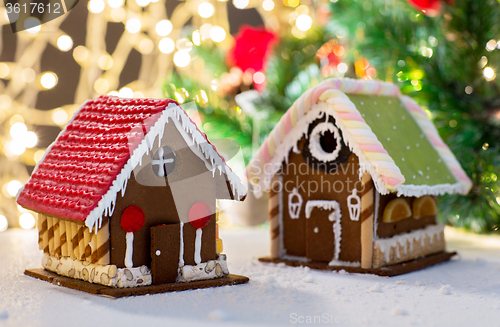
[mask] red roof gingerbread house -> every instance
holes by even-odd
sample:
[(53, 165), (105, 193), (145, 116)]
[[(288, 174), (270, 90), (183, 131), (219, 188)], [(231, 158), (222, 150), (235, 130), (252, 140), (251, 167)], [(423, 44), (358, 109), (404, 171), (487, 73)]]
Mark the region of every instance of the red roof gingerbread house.
[[(93, 285), (97, 293), (106, 293), (111, 288), (127, 288), (204, 280), (205, 284), (196, 287), (208, 286), (207, 280), (227, 278), (228, 272), (216, 221), (216, 199), (244, 200), (247, 192), (238, 177), (182, 108), (174, 100), (130, 99), (102, 96), (83, 105), (50, 147), (19, 194), (17, 200), (20, 205), (38, 213), (39, 245), (44, 252), (42, 263), (45, 269), (59, 275), (82, 280)], [(47, 279), (48, 272), (28, 270), (28, 274)]]

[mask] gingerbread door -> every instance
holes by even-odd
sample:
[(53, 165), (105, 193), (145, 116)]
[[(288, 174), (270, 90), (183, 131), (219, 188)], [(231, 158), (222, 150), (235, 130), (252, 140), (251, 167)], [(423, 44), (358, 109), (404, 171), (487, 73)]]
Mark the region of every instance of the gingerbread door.
[(179, 265), (180, 241), (180, 232), (181, 224), (169, 224), (165, 225), (154, 226), (150, 228), (151, 234), (151, 252), (152, 262), (151, 267), (152, 277), (152, 281), (154, 285), (169, 283), (175, 282), (177, 278)]
[(333, 259), (338, 260), (338, 256), (340, 252), (340, 235), (335, 235), (340, 233), (340, 208), (338, 202), (334, 201), (313, 201), (307, 201), (306, 208), (306, 226), (305, 230), (306, 238), (306, 256), (309, 260), (324, 262), (329, 262)]

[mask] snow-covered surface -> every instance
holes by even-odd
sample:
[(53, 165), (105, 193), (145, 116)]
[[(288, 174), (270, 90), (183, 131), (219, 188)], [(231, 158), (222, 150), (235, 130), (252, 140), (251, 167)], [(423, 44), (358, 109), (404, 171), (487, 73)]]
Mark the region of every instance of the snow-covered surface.
[(42, 254), (37, 248), (37, 231), (9, 230), (0, 234), (0, 326), (102, 326), (110, 324), (120, 326), (275, 326), (306, 325), (307, 317), (319, 316), (325, 325), (350, 326), (497, 326), (500, 319), (500, 238), (461, 234), (453, 230), (445, 230), (450, 248), (460, 252), (460, 259), (406, 275), (389, 278), (367, 275), (326, 272), (259, 263), (255, 258), (269, 253), (269, 234), (266, 228), (221, 230), (230, 272), (249, 276), (251, 281), (245, 285), (116, 299), (96, 296), (52, 285), (23, 275), (25, 267), (40, 267)]

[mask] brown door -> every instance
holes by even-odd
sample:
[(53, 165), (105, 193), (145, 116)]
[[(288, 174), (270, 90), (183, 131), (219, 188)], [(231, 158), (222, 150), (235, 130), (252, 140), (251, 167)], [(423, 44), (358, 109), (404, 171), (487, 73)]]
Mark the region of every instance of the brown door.
[(151, 226), (151, 252), (152, 262), (151, 267), (153, 284), (155, 285), (175, 282), (178, 275), (180, 244), (180, 224), (168, 224), (168, 225)]
[(306, 226), (305, 230), (306, 238), (306, 257), (311, 260), (325, 262), (329, 262), (334, 259), (335, 251), (335, 246), (340, 247), (340, 244), (336, 244), (334, 228), (336, 224), (340, 224), (335, 213), (335, 209), (326, 209), (315, 205), (309, 212), (309, 218), (306, 218)]

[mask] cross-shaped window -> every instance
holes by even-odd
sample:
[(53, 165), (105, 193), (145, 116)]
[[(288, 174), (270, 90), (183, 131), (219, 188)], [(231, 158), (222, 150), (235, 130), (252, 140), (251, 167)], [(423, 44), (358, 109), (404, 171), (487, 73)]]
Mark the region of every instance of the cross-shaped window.
[(153, 171), (157, 176), (162, 177), (166, 177), (172, 173), (175, 167), (175, 153), (171, 148), (167, 146), (163, 146), (157, 150), (153, 157), (152, 163), (152, 167)]

